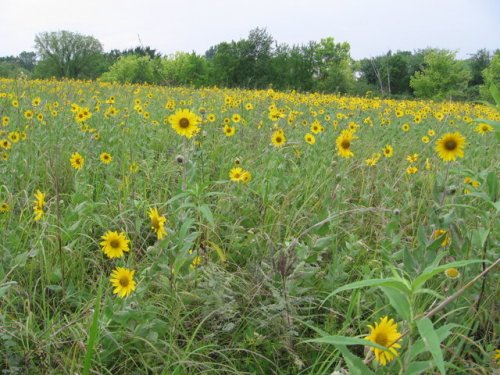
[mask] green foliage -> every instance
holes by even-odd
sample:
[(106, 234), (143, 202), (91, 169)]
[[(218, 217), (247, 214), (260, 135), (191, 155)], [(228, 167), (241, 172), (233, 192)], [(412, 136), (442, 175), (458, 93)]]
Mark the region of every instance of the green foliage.
[(455, 53), (447, 50), (441, 50), (431, 49), (426, 51), (424, 58), (424, 66), (422, 70), (415, 73), (410, 80), (410, 85), (413, 90), (416, 97), (441, 100), (455, 98), (461, 98), (465, 97), (465, 91), (470, 78), (470, 74), (464, 62), (455, 59)]
[(491, 101), (495, 100), (490, 91), (490, 87), (500, 88), (500, 51), (497, 51), (492, 58), (489, 66), (482, 71), (482, 75), (484, 80), (484, 85), (480, 87), (480, 92), (482, 100)]
[(43, 78), (48, 78), (53, 76), (57, 78), (65, 77), (72, 78), (95, 78), (102, 73), (100, 69), (102, 61), (102, 45), (97, 39), (91, 36), (85, 36), (77, 33), (66, 31), (59, 31), (57, 32), (44, 32), (40, 33), (35, 36), (35, 47), (41, 60), (36, 67), (35, 72), (35, 76)]
[(208, 79), (208, 64), (206, 60), (194, 53), (189, 54), (183, 52), (179, 52), (171, 57), (162, 59), (162, 72), (163, 82), (169, 85), (176, 86), (181, 86), (181, 85), (198, 87), (207, 86), (209, 82)]
[(101, 80), (109, 82), (132, 83), (159, 83), (163, 82), (164, 77), (162, 73), (163, 67), (160, 59), (152, 59), (148, 56), (128, 55), (120, 57), (110, 68), (108, 72), (104, 73), (101, 77)]

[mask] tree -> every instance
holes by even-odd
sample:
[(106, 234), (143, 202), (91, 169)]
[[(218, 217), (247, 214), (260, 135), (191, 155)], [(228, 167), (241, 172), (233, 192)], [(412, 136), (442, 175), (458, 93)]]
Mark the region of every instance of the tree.
[(482, 71), (482, 75), (484, 80), (484, 85), (480, 87), (481, 98), (488, 101), (493, 101), (493, 98), (490, 92), (490, 86), (496, 86), (500, 91), (500, 50), (497, 50), (492, 58), (489, 66)]
[(124, 56), (120, 57), (109, 69), (109, 71), (104, 73), (101, 78), (104, 81), (127, 83), (160, 83), (163, 81), (161, 60), (158, 58), (152, 59), (148, 56), (140, 56), (132, 54), (133, 55)]
[(41, 60), (37, 67), (36, 72), (38, 76), (46, 77), (53, 76), (59, 78), (63, 77), (76, 78), (95, 78), (101, 73), (98, 68), (102, 66), (102, 45), (96, 38), (67, 31), (59, 31), (57, 32), (43, 32), (36, 35), (35, 40), (35, 47)]
[(348, 92), (354, 87), (354, 76), (352, 68), (352, 61), (350, 55), (350, 46), (347, 42), (341, 43), (335, 43), (333, 37), (321, 39), (320, 43), (314, 44), (314, 71), (317, 82), (317, 88), (322, 91), (333, 92)]
[(464, 98), (468, 82), (470, 79), (470, 73), (466, 66), (465, 62), (456, 60), (455, 53), (447, 50), (430, 49), (424, 56), (424, 66), (422, 70), (415, 73), (411, 78), (410, 85), (414, 91), (415, 96), (422, 98), (444, 99), (457, 98)]

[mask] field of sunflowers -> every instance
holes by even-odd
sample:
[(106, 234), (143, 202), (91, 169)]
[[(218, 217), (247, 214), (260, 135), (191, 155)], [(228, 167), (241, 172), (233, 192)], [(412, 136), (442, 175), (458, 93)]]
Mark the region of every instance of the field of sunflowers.
[(498, 178), (500, 159), (494, 123), (500, 120), (500, 113), (486, 104), (397, 100), (288, 92), (174, 88), (78, 81), (37, 81), (1, 79), (0, 84), (0, 363), (2, 374), (248, 374), (491, 374), (499, 367), (498, 333), (495, 329), (498, 306), (499, 201)]

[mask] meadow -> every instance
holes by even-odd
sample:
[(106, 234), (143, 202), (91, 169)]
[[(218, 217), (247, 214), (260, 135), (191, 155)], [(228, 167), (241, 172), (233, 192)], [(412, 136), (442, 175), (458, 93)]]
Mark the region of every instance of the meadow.
[(496, 107), (475, 103), (398, 100), (289, 92), (180, 88), (73, 81), (0, 79), (0, 368), (4, 374), (449, 374), (490, 374), (498, 368), (497, 316), (499, 227), (498, 174), (500, 161), (494, 123), (500, 120)]

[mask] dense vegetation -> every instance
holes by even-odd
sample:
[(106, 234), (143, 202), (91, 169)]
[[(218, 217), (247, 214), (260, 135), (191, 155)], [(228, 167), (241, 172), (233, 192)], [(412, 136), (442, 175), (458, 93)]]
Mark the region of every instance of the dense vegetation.
[[(89, 81), (4, 79), (0, 81), (0, 367), (4, 374), (347, 374), (492, 374), (497, 368), (498, 335), (495, 331), (499, 274), (491, 271), (499, 263), (498, 106), (449, 101), (403, 100), (221, 88), (199, 89)], [(115, 67), (127, 61), (171, 67), (184, 59), (206, 63), (220, 59), (223, 51), (239, 44), (220, 45), (208, 59), (190, 55), (165, 60), (133, 53), (118, 60)], [(429, 90), (426, 76), (450, 59), (449, 53), (426, 55), (427, 67), (409, 80), (420, 93)], [(328, 64), (314, 75), (313, 85), (341, 82), (329, 74), (341, 68)], [(274, 64), (250, 65), (256, 73), (245, 85), (267, 85), (259, 71)], [(348, 52), (348, 47), (326, 40), (313, 48), (333, 49)], [(461, 63), (448, 65), (462, 78)], [(50, 69), (47, 60), (33, 69)], [(65, 71), (84, 73), (76, 67), (69, 66)], [(138, 73), (155, 75), (154, 67)], [(500, 99), (493, 86), (490, 95)]]
[(101, 43), (93, 37), (65, 31), (39, 33), (35, 38), (36, 52), (24, 52), (19, 55), (0, 58), (0, 76), (9, 77), (25, 76), (35, 78), (49, 78), (100, 79), (111, 82), (132, 83), (151, 83), (170, 86), (221, 87), (233, 88), (293, 90), (304, 92), (345, 93), (364, 96), (369, 91), (385, 97), (472, 100), (480, 99), (492, 100), (487, 87), (500, 84), (500, 51), (490, 52), (482, 48), (465, 60), (456, 60), (455, 52), (430, 48), (424, 50), (388, 52), (387, 54), (355, 61), (350, 57), (350, 45), (346, 42), (338, 43), (331, 37), (301, 45), (278, 44), (265, 30), (258, 28), (250, 31), (248, 37), (239, 41), (223, 42), (209, 48), (203, 56), (194, 53), (178, 52), (169, 56), (161, 56), (154, 48), (142, 47), (121, 51), (115, 50), (104, 52)]

